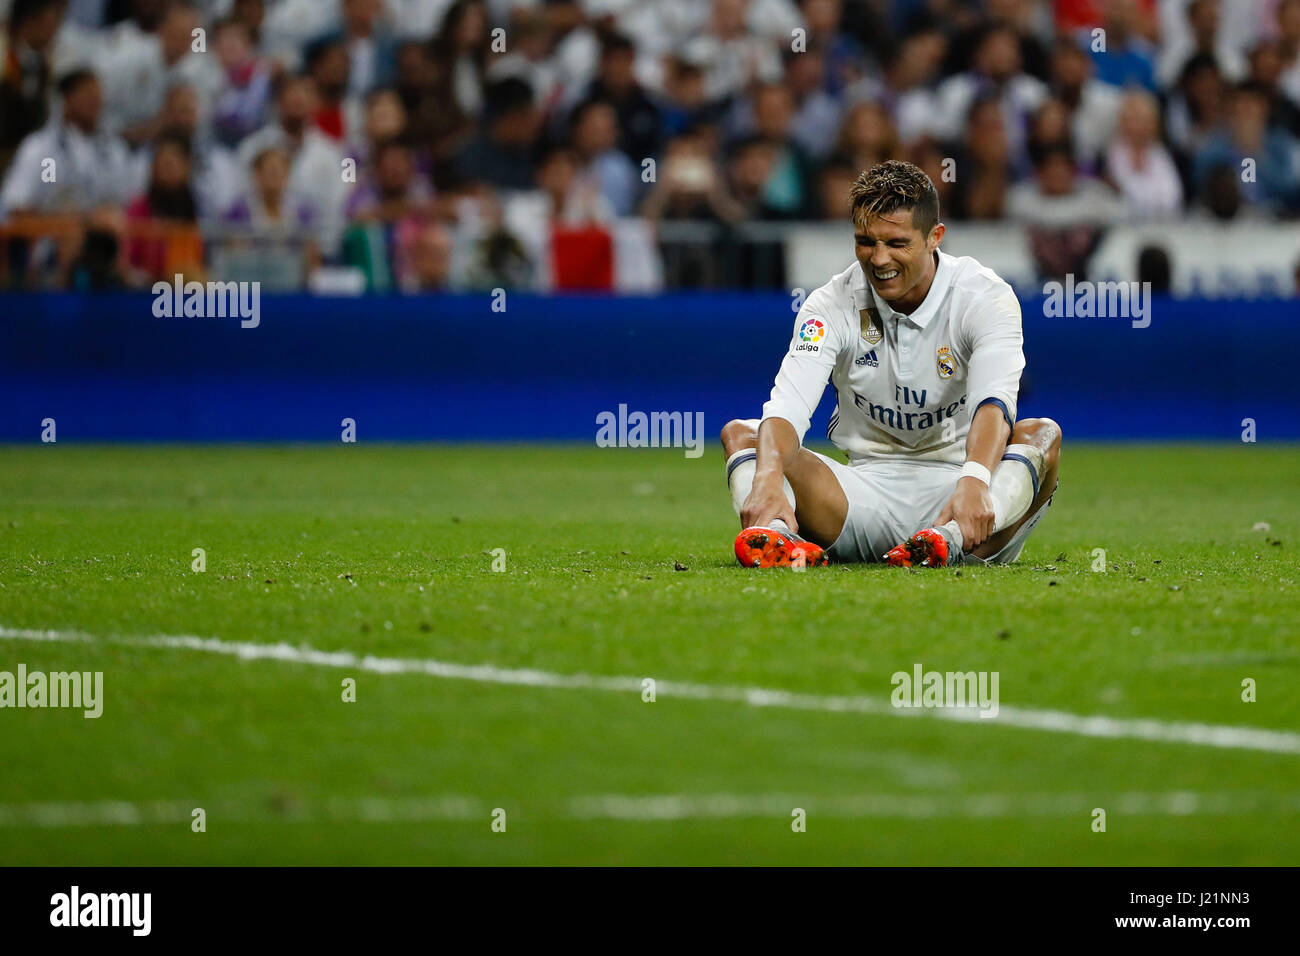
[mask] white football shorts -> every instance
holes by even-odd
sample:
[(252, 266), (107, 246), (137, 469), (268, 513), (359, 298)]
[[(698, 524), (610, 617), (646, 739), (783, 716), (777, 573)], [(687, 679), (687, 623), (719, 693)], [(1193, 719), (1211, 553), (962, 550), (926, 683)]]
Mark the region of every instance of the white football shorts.
[[(962, 466), (945, 462), (866, 459), (849, 465), (813, 451), (830, 468), (839, 482), (848, 502), (848, 511), (844, 527), (827, 554), (837, 562), (880, 562), (886, 552), (924, 528), (933, 526), (954, 492)], [(963, 559), (969, 564), (1009, 564), (1018, 559), (1028, 538), (1051, 502), (1050, 498), (998, 553), (984, 560), (968, 553)]]

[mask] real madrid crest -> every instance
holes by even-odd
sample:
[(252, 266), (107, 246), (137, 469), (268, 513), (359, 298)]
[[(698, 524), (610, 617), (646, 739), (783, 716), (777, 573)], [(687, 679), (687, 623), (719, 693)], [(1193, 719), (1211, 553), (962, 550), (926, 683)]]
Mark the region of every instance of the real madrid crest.
[(878, 310), (873, 307), (868, 307), (859, 310), (861, 335), (862, 339), (872, 346), (877, 344), (883, 339), (883, 324)]
[(939, 376), (944, 379), (950, 378), (955, 373), (956, 367), (956, 362), (951, 350), (948, 346), (942, 346), (937, 351), (936, 361)]

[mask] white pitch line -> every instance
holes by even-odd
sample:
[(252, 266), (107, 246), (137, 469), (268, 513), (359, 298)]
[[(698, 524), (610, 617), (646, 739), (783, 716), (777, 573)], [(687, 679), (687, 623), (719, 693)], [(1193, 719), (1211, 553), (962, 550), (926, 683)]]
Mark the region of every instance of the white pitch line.
[(912, 794), (873, 794), (826, 796), (781, 794), (625, 795), (614, 794), (573, 798), (569, 804), (569, 817), (580, 819), (663, 820), (710, 818), (790, 817), (794, 808), (803, 808), (810, 817), (935, 819), (942, 818), (989, 818), (1086, 814), (1098, 806), (1118, 814), (1140, 816), (1236, 815), (1270, 811), (1293, 814), (1300, 812), (1300, 796), (1243, 791), (1229, 792), (1171, 791), (1167, 792), (1083, 793), (992, 793), (956, 795)]
[[(978, 708), (894, 708), (887, 700), (870, 696), (816, 695), (775, 689), (656, 680), (656, 696), (743, 703), (749, 706), (828, 712), (920, 717), (989, 725), (998, 725), (1095, 738), (1128, 739), (1286, 754), (1300, 754), (1300, 733), (1251, 727), (1074, 714), (1069, 712), (1002, 706), (995, 718), (981, 720)], [(349, 651), (326, 651), (283, 643), (238, 642), (192, 636), (168, 636), (99, 638), (82, 632), (0, 628), (0, 639), (59, 642), (112, 643), (134, 646), (198, 651), (236, 657), (242, 660), (270, 660), (390, 674), (422, 674), (439, 678), (554, 689), (595, 690), (641, 694), (643, 678), (557, 673), (532, 669), (512, 669), (486, 665), (466, 665), (436, 660), (359, 656)]]
[[(863, 819), (872, 818), (913, 820), (1048, 817), (1090, 813), (1096, 807), (1124, 816), (1225, 816), (1267, 813), (1293, 815), (1300, 812), (1300, 796), (1251, 791), (1190, 791), (1140, 792), (1110, 793), (1036, 793), (795, 795), (791, 794), (607, 794), (579, 796), (520, 807), (506, 800), (504, 808), (513, 820), (541, 820), (653, 822), (712, 819), (790, 819), (795, 808), (803, 809), (810, 818)], [(141, 802), (115, 801), (0, 804), (0, 827), (47, 829), (106, 826), (189, 826), (195, 806), (204, 806), (206, 821), (213, 826), (258, 823), (400, 823), (489, 821), (495, 808), (488, 802), (456, 795), (436, 795), (410, 798), (333, 797), (274, 810), (265, 802), (211, 803), (174, 800)]]

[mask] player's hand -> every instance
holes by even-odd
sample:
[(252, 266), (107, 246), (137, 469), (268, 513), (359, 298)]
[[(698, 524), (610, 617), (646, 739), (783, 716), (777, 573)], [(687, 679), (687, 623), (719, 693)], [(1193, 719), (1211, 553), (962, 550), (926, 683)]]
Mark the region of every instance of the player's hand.
[(954, 494), (939, 516), (935, 526), (944, 525), (955, 518), (962, 533), (964, 550), (971, 550), (989, 538), (993, 534), (994, 518), (993, 502), (987, 486), (980, 479), (970, 476), (959, 478)]
[(744, 527), (769, 526), (773, 520), (780, 519), (793, 532), (798, 532), (798, 526), (793, 511), (785, 494), (783, 482), (767, 486), (756, 480), (741, 510), (741, 520)]

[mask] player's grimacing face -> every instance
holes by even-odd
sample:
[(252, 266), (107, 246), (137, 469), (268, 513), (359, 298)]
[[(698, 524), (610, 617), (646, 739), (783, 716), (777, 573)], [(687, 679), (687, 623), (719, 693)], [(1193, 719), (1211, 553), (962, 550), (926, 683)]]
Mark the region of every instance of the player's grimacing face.
[(942, 226), (936, 226), (928, 239), (912, 222), (912, 209), (902, 209), (885, 215), (860, 217), (855, 223), (855, 250), (863, 271), (881, 298), (887, 302), (894, 302), (905, 298), (928, 274), (933, 249), (937, 246)]

